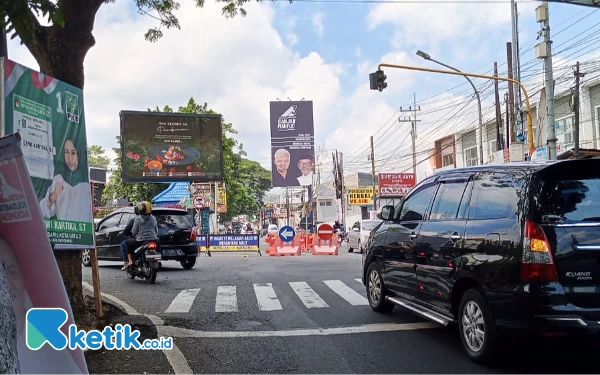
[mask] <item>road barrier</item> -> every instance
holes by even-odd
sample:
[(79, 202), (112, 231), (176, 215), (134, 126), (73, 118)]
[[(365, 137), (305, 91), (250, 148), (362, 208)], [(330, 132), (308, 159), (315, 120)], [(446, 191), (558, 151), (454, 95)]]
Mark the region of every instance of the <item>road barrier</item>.
[(322, 239), (318, 237), (315, 237), (314, 244), (312, 251), (312, 255), (338, 255), (339, 248), (338, 243), (338, 237), (336, 233), (329, 239)]
[(301, 234), (300, 235), (300, 247), (302, 252), (312, 252), (312, 251), (314, 247), (314, 235), (310, 233), (303, 233)]
[(301, 252), (300, 239), (296, 236), (292, 241), (288, 242), (284, 242), (279, 238), (275, 238), (275, 243), (274, 250), (269, 253), (270, 256), (300, 256)]

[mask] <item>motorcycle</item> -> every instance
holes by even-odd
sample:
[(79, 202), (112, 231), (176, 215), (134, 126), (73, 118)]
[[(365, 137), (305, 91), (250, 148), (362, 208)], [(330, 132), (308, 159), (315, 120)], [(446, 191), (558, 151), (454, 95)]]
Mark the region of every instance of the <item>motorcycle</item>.
[(161, 260), (161, 256), (158, 241), (148, 241), (136, 248), (133, 254), (134, 256), (134, 262), (132, 266), (127, 268), (126, 273), (131, 280), (137, 277), (145, 279), (146, 283), (153, 284), (155, 283), (159, 266), (159, 260)]
[(339, 229), (336, 229), (335, 232), (337, 234), (338, 238), (338, 246), (341, 246), (343, 242), (348, 240), (347, 237), (347, 232), (343, 232)]

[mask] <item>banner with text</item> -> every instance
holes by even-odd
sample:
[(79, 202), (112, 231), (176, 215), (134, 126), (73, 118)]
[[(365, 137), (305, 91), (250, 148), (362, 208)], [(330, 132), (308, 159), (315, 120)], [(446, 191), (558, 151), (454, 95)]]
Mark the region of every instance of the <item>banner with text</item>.
[(259, 234), (240, 234), (232, 235), (228, 234), (226, 235), (210, 235), (208, 241), (210, 251), (255, 251), (259, 249)]
[[(209, 202), (210, 209), (215, 210), (215, 196), (214, 187), (215, 183), (194, 183), (189, 186), (189, 191), (192, 196), (201, 196), (205, 198), (205, 200)], [(217, 182), (217, 192), (216, 196), (217, 204), (217, 213), (227, 213), (227, 203), (225, 182)]]
[(123, 182), (174, 182), (178, 181), (199, 182), (219, 181), (223, 180), (222, 132), (222, 124), (221, 115), (207, 115), (176, 113), (129, 111), (121, 111), (121, 142), (122, 176)]
[(369, 187), (353, 187), (349, 188), (348, 199), (348, 204), (352, 205), (356, 205), (367, 206), (373, 204), (373, 186)]
[(91, 190), (88, 165), (86, 132), (82, 90), (4, 58), (1, 65), (3, 69), (4, 99), (4, 119), (2, 135), (20, 132), (23, 154), (39, 203), (41, 214), (45, 221), (46, 230), (51, 243), (58, 249), (71, 248), (89, 248), (94, 246), (94, 237)]
[(313, 184), (313, 170), (315, 165), (314, 148), (314, 130), (313, 107), (313, 101), (275, 101), (270, 103), (271, 156), (272, 160), (272, 187), (306, 186)]
[(416, 183), (416, 179), (414, 173), (379, 173), (379, 196), (401, 196), (405, 195), (414, 187)]
[[(84, 374), (89, 373), (82, 349), (55, 350), (50, 344), (37, 349), (29, 349), (28, 342), (31, 337), (31, 327), (27, 317), (27, 311), (32, 308), (61, 308), (67, 312), (67, 320), (60, 326), (48, 326), (48, 330), (58, 328), (66, 336), (70, 325), (75, 324), (70, 304), (56, 260), (47, 237), (38, 203), (37, 194), (34, 190), (26, 164), (24, 139), (19, 140), (19, 133), (0, 138), (0, 299), (4, 307), (12, 306), (14, 314), (0, 314), (3, 320), (3, 330), (2, 345), (4, 373), (39, 374), (43, 373)], [(18, 357), (18, 370), (8, 364), (15, 364), (15, 350)], [(36, 331), (38, 341), (46, 338)], [(8, 353), (12, 354), (12, 358), (8, 358)]]

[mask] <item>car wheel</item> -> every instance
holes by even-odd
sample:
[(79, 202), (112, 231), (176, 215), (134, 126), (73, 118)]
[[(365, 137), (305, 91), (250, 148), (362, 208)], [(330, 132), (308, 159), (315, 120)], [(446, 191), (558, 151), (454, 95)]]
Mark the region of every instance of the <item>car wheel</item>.
[(91, 265), (91, 250), (89, 249), (85, 249), (81, 251), (82, 264), (86, 267), (90, 267)]
[(385, 299), (387, 292), (383, 282), (379, 268), (374, 261), (369, 267), (367, 272), (366, 287), (368, 300), (372, 309), (377, 312), (387, 313), (391, 312), (395, 305)]
[(465, 292), (462, 298), (459, 308), (458, 319), (458, 326), (461, 341), (465, 350), (471, 359), (477, 362), (484, 363), (491, 361), (496, 338), (496, 324), (485, 299), (480, 291), (476, 289), (470, 289)]
[(196, 257), (191, 257), (180, 261), (181, 266), (185, 269), (189, 269), (193, 268), (196, 262)]

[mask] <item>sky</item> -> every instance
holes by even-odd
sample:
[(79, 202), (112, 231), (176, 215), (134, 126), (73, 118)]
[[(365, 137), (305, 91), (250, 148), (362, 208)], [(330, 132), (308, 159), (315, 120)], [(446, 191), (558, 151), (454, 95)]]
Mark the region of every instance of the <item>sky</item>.
[[(94, 30), (96, 44), (86, 56), (84, 89), (88, 144), (102, 145), (112, 158), (119, 129), (119, 111), (124, 110), (145, 110), (168, 104), (174, 108), (186, 104), (190, 96), (218, 112), (240, 132), (236, 136), (251, 159), (270, 169), (269, 100), (313, 100), (316, 144), (323, 181), (331, 170), (331, 152), (336, 149), (344, 154), (344, 170), (370, 172), (369, 138), (374, 135), (376, 172), (406, 172), (411, 170), (409, 123), (397, 121), (417, 98), (417, 160), (421, 174), (427, 152), (439, 138), (477, 125), (477, 108), (472, 89), (463, 77), (386, 68), (388, 87), (382, 92), (369, 90), (368, 74), (381, 62), (441, 68), (416, 56), (416, 50), (424, 50), (435, 59), (464, 71), (493, 75), (493, 63), (498, 62), (500, 75), (507, 76), (506, 42), (511, 41), (511, 9), (509, 0), (494, 0), (485, 2), (433, 0), (387, 2), (312, 0), (247, 3), (247, 17), (228, 19), (221, 15), (221, 4), (208, 0), (204, 8), (196, 8), (193, 1), (181, 1), (181, 9), (176, 13), (183, 28), (164, 31), (164, 37), (156, 43), (144, 41), (144, 31), (157, 25), (156, 19), (138, 14), (133, 0), (118, 0), (113, 4), (104, 4), (97, 15)], [(589, 81), (600, 67), (600, 9), (564, 4), (550, 3), (550, 21), (557, 93), (573, 85), (572, 65), (580, 61)], [(534, 48), (540, 27), (535, 18), (535, 9), (541, 1), (518, 1), (519, 38), (522, 78), (534, 100), (543, 85), (543, 62), (535, 58)], [(484, 120), (494, 117), (493, 82), (474, 78), (482, 97)], [(34, 69), (40, 67), (17, 38), (9, 42), (9, 58)], [(504, 96), (506, 85), (500, 83), (500, 97)]]

